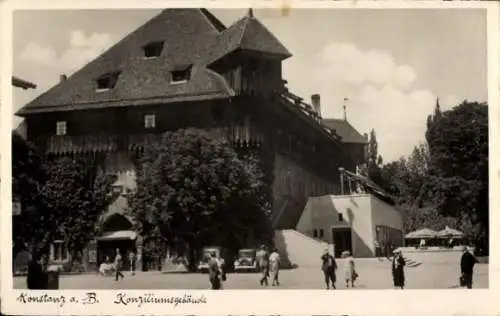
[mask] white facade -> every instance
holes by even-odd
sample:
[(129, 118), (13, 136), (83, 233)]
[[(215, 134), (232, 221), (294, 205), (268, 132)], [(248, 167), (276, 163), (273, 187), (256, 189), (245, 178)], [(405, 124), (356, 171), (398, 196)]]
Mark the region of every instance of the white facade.
[(330, 243), (334, 243), (333, 231), (337, 230), (349, 231), (352, 252), (355, 257), (371, 257), (375, 255), (375, 239), (380, 243), (391, 243), (400, 246), (403, 239), (402, 233), (403, 229), (403, 215), (391, 205), (370, 194), (362, 194), (358, 195), (328, 196), (314, 197), (310, 197), (296, 228), (297, 231), (308, 236)]

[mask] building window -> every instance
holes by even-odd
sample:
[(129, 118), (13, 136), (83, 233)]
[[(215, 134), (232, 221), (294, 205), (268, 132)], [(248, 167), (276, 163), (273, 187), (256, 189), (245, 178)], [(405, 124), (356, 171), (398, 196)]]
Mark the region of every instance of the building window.
[(313, 237), (316, 238), (318, 237), (318, 232), (315, 228), (315, 230), (313, 230)]
[(191, 74), (192, 65), (182, 65), (184, 66), (179, 66), (174, 69), (171, 71), (172, 77), (171, 83), (178, 83), (185, 82), (190, 80)]
[(319, 231), (319, 236), (320, 238), (324, 238), (324, 231), (325, 230), (321, 229)]
[(156, 118), (154, 114), (148, 114), (144, 116), (144, 125), (146, 129), (156, 128)]
[(64, 242), (61, 240), (57, 240), (53, 242), (52, 246), (53, 248), (52, 257), (51, 259), (55, 261), (62, 261), (68, 259), (68, 252), (66, 247), (64, 247)]
[(104, 91), (113, 89), (115, 87), (119, 77), (120, 73), (119, 70), (118, 72), (108, 73), (103, 75), (96, 80), (97, 90), (100, 91)]
[(153, 42), (143, 46), (144, 56), (146, 58), (155, 58), (160, 56), (163, 49), (164, 43), (165, 42), (162, 41), (158, 42)]
[(56, 135), (61, 136), (66, 135), (67, 131), (67, 125), (66, 121), (58, 121), (56, 124)]
[(338, 220), (339, 222), (343, 222), (343, 214), (338, 214)]

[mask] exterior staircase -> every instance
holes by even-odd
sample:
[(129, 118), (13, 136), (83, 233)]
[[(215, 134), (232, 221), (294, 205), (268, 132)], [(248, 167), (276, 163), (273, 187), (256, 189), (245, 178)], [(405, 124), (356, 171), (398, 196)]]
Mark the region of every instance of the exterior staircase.
[[(406, 267), (411, 268), (417, 267), (421, 265), (423, 263), (414, 260), (410, 258), (403, 256), (403, 258), (405, 261)], [(386, 258), (391, 262), (392, 262), (393, 257), (388, 257), (390, 258)]]
[(274, 243), (281, 257), (281, 261), (284, 268), (288, 267), (288, 268), (296, 266), (307, 267), (317, 267), (320, 256), (321, 256), (326, 248), (330, 249), (333, 253), (332, 245), (322, 241), (313, 238), (291, 229), (284, 229), (282, 230), (276, 230), (274, 234)]

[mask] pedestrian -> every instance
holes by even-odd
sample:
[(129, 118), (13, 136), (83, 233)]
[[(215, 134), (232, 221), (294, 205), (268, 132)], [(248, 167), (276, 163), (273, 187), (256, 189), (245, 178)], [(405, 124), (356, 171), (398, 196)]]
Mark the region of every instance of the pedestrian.
[(272, 251), (269, 257), (269, 267), (270, 275), (272, 282), (272, 286), (278, 286), (280, 285), (279, 278), (280, 258), (279, 254), (276, 248), (273, 247)]
[(32, 257), (28, 264), (27, 283), (27, 289), (47, 289), (48, 276), (45, 272), (42, 263), (42, 257), (40, 253), (35, 252)]
[(380, 244), (376, 239), (374, 242), (375, 251), (375, 255), (380, 262), (381, 259), (381, 253), (382, 253)]
[(392, 269), (392, 273), (394, 285), (395, 289), (396, 288), (404, 289), (405, 283), (405, 278), (404, 271), (405, 261), (399, 249), (395, 249), (393, 252)]
[(336, 289), (335, 282), (336, 284), (336, 273), (337, 265), (334, 257), (330, 254), (328, 249), (324, 249), (324, 253), (321, 257), (322, 263), (322, 268), (321, 268), (324, 274), (324, 278), (327, 291), (330, 287), (330, 283), (331, 281), (332, 289)]
[(258, 264), (259, 264), (259, 269), (261, 273), (260, 285), (263, 286), (268, 286), (269, 268), (269, 255), (265, 246), (263, 244), (260, 249), (257, 253), (256, 255)]
[(221, 289), (222, 284), (221, 279), (221, 273), (220, 264), (217, 259), (216, 259), (214, 254), (208, 253), (206, 255), (208, 263), (208, 267), (209, 281), (211, 285), (211, 289), (213, 290), (217, 290)]
[(115, 274), (115, 281), (119, 281), (118, 280), (120, 276), (122, 280), (124, 277), (124, 276), (121, 271), (123, 267), (123, 259), (120, 253), (120, 251), (117, 247), (116, 251), (115, 260), (114, 258)]
[(479, 262), (478, 261), (474, 255), (470, 252), (467, 246), (464, 246), (463, 250), (463, 254), (461, 258), (461, 286), (465, 286), (468, 289), (472, 289), (473, 277), (473, 271), (474, 265)]
[(354, 283), (358, 276), (357, 272), (356, 272), (354, 259), (351, 254), (350, 252), (347, 252), (346, 264), (345, 269), (345, 277), (346, 287), (349, 288), (349, 282), (353, 288), (355, 287)]
[(227, 280), (226, 269), (226, 263), (224, 258), (222, 257), (221, 257), (217, 259), (218, 261), (220, 273), (221, 283), (221, 288), (224, 281), (225, 282)]
[(426, 244), (426, 243), (425, 239), (421, 239), (420, 242), (420, 247), (418, 248), (424, 249)]
[(129, 265), (130, 271), (133, 277), (135, 275), (136, 265), (136, 256), (134, 252), (135, 251), (130, 251), (129, 254)]

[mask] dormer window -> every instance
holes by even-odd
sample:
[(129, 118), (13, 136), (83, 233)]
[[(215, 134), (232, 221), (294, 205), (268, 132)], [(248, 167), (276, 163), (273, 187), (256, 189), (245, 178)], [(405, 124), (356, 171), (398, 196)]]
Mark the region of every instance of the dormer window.
[(151, 129), (156, 127), (156, 116), (153, 114), (148, 114), (144, 116), (144, 125), (146, 129)]
[(144, 57), (147, 58), (156, 58), (160, 56), (163, 49), (164, 43), (163, 41), (158, 41), (160, 42), (154, 42), (147, 44), (142, 47), (144, 52)]
[(67, 125), (66, 121), (58, 121), (56, 124), (56, 134), (57, 136), (61, 136), (66, 135), (67, 131)]
[(116, 85), (120, 72), (114, 72), (112, 73), (108, 73), (104, 75), (103, 75), (96, 80), (97, 88), (98, 91), (104, 91), (113, 89)]
[(176, 67), (171, 71), (172, 77), (171, 83), (181, 83), (190, 80), (191, 74), (192, 65), (181, 65)]

